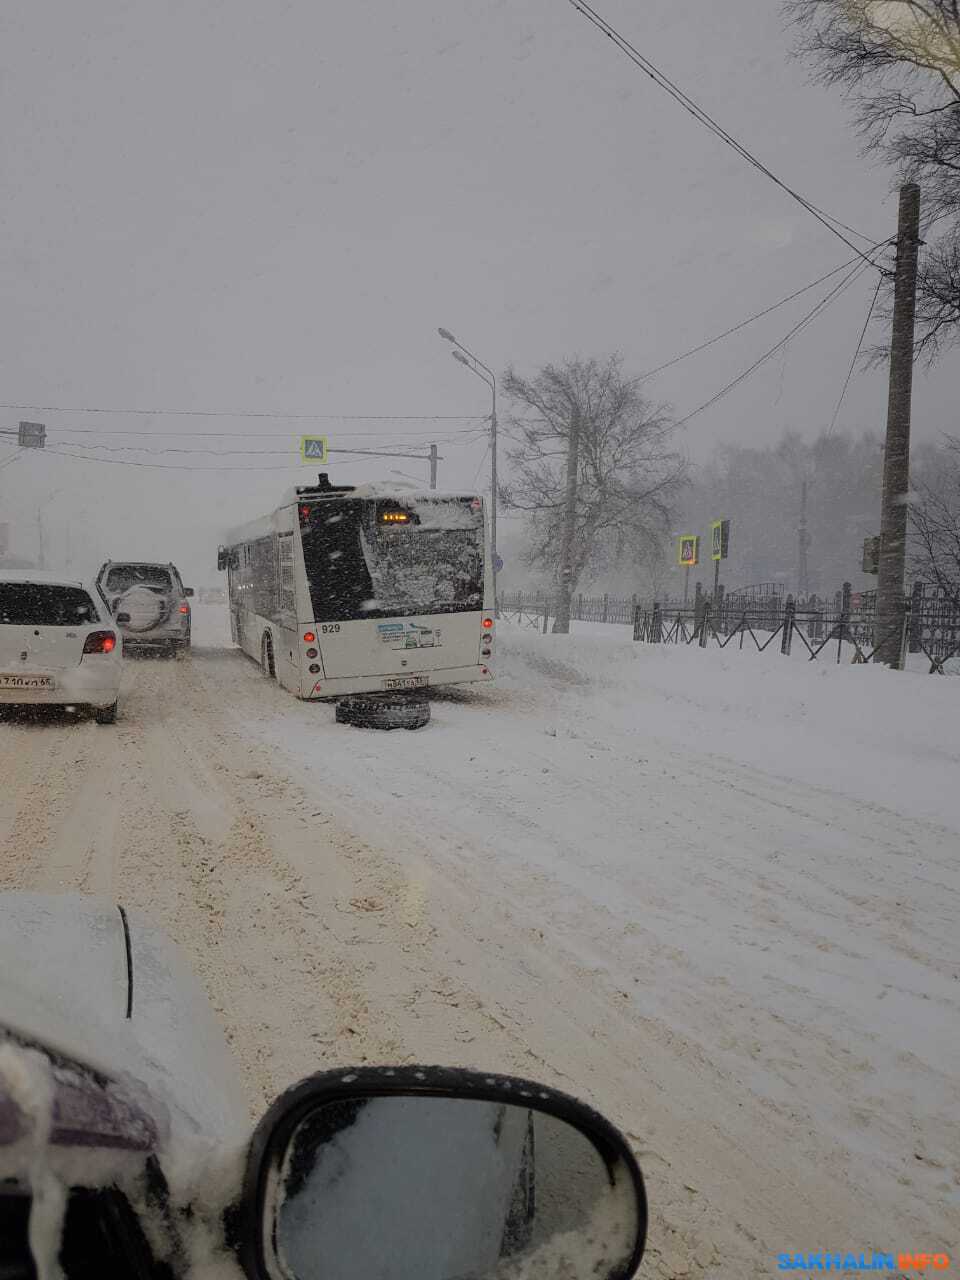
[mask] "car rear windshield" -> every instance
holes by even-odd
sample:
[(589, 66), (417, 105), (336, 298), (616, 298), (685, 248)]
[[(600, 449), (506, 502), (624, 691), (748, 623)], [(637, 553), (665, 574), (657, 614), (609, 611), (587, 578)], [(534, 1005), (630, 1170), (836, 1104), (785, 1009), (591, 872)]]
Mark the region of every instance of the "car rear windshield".
[(99, 621), (99, 616), (90, 595), (80, 588), (50, 584), (0, 582), (0, 625), (43, 626), (81, 626)]
[(170, 592), (173, 586), (172, 578), (169, 570), (161, 566), (145, 565), (112, 565), (108, 571), (105, 586), (108, 592), (123, 592), (137, 585), (141, 585)]

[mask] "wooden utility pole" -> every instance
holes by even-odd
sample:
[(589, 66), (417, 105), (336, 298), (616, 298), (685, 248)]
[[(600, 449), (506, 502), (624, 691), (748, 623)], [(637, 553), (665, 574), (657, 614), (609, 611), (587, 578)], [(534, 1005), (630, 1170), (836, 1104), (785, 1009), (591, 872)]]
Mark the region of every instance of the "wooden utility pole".
[(571, 407), (570, 427), (567, 456), (564, 521), (562, 533), (560, 567), (560, 580), (556, 615), (553, 630), (555, 634), (569, 634), (573, 579), (573, 557), (575, 534), (579, 462), (580, 407), (574, 403)]
[(889, 369), (889, 389), (884, 461), (875, 641), (877, 648), (875, 660), (899, 669), (902, 660), (905, 565), (909, 485), (909, 461), (917, 275), (919, 241), (920, 188), (910, 182), (901, 188), (900, 195), (893, 317)]

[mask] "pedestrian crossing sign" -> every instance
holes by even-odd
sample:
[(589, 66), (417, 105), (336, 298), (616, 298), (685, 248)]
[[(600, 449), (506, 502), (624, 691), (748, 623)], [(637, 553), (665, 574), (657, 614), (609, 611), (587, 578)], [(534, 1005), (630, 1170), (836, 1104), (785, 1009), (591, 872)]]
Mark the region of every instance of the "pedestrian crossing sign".
[(678, 564), (682, 566), (693, 567), (698, 564), (699, 556), (699, 536), (693, 535), (681, 535), (678, 540)]
[(327, 437), (302, 436), (300, 446), (301, 461), (327, 463)]
[(712, 545), (711, 556), (712, 560), (717, 561), (728, 558), (729, 551), (730, 519), (725, 519), (713, 521), (711, 526), (712, 538)]

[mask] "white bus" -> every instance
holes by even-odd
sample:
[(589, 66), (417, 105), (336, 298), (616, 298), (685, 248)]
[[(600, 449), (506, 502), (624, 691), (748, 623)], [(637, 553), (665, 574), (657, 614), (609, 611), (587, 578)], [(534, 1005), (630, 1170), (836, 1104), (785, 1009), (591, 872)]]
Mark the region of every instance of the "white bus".
[(286, 689), (303, 699), (338, 699), (346, 696), (415, 690), (436, 685), (490, 680), (494, 616), (490, 558), (487, 552), (483, 501), (475, 495), (422, 492), (395, 485), (332, 486), (324, 474), (316, 486), (296, 488), (274, 512), (231, 532), (219, 552), (218, 568), (227, 568), (232, 639)]

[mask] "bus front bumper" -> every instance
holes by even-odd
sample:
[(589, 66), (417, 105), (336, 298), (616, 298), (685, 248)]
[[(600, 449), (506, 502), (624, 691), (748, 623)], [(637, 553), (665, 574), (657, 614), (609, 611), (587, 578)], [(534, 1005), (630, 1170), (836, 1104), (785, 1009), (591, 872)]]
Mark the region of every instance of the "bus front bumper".
[(300, 697), (306, 700), (324, 700), (365, 693), (415, 692), (419, 690), (425, 692), (434, 687), (475, 682), (490, 682), (493, 678), (493, 671), (487, 666), (476, 665), (467, 667), (435, 670), (427, 672), (407, 672), (386, 676), (352, 677), (329, 679), (318, 676), (313, 686), (304, 684)]

